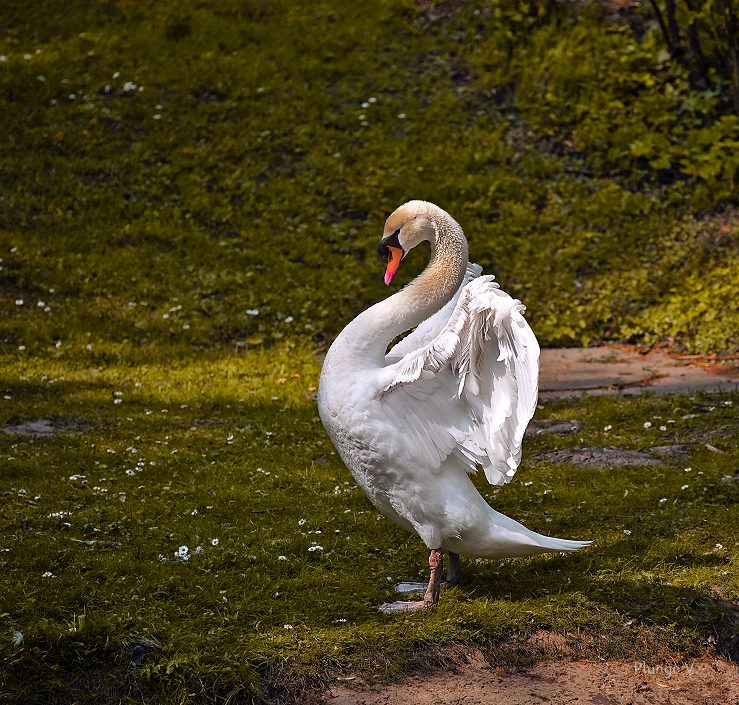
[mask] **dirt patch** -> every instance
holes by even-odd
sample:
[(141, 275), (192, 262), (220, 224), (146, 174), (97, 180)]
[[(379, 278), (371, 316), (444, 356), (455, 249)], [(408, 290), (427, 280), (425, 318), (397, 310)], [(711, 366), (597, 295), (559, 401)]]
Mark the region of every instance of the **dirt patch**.
[(0, 425), (0, 431), (6, 434), (11, 435), (38, 437), (47, 437), (61, 433), (79, 433), (83, 430), (79, 424), (72, 420), (68, 419), (33, 419), (27, 421)]
[(350, 685), (338, 684), (324, 694), (323, 702), (333, 705), (463, 705), (561, 705), (577, 703), (592, 705), (735, 705), (739, 702), (739, 667), (734, 663), (718, 659), (650, 664), (642, 661), (628, 662), (552, 661), (542, 663), (523, 673), (513, 673), (490, 667), (481, 654), (473, 651), (465, 663), (448, 672), (411, 678), (393, 686), (372, 686), (356, 681)]
[(554, 398), (583, 394), (625, 394), (651, 391), (659, 394), (685, 393), (697, 390), (735, 390), (739, 385), (739, 378), (735, 358), (718, 359), (714, 356), (694, 356), (680, 355), (659, 349), (641, 352), (629, 347), (603, 346), (583, 349), (573, 348), (541, 349), (539, 390), (542, 398)]
[(543, 435), (566, 435), (577, 432), (582, 426), (582, 422), (577, 420), (562, 421), (549, 419), (532, 419), (529, 423), (525, 431), (525, 437), (533, 437)]
[(676, 451), (671, 453), (665, 452), (665, 447), (659, 448), (662, 452), (658, 454), (643, 451), (612, 447), (574, 448), (559, 449), (540, 454), (536, 457), (556, 464), (566, 464), (583, 467), (591, 467), (598, 468), (649, 465), (662, 464), (664, 456), (672, 458), (680, 457), (684, 452), (685, 446), (676, 446)]

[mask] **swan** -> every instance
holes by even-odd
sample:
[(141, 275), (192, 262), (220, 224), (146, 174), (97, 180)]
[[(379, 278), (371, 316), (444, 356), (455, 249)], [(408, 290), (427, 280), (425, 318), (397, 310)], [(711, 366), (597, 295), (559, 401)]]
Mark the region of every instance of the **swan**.
[[(526, 556), (542, 552), (578, 550), (591, 542), (558, 539), (538, 534), (489, 506), (467, 476), (481, 466), (489, 483), (501, 486), (513, 477), (520, 461), (523, 433), (537, 405), (539, 345), (523, 315), (524, 305), (501, 290), (492, 276), (481, 276), (481, 267), (468, 262), (468, 245), (461, 226), (444, 210), (430, 202), (413, 200), (399, 207), (387, 218), (378, 253), (388, 261), (384, 281), (389, 285), (406, 253), (425, 240), (431, 244), (431, 257), (424, 271), (403, 289), (362, 312), (342, 330), (326, 354), (318, 391), (318, 412), (329, 437), (354, 478), (378, 511), (401, 527), (419, 536), (429, 550), (430, 578), (422, 600), (387, 603), (379, 608), (385, 612), (423, 609), (437, 603), (442, 582), (443, 552), (449, 552), (448, 585), (461, 577), (459, 554), (487, 558)], [(387, 348), (397, 335), (414, 330), (387, 352)]]

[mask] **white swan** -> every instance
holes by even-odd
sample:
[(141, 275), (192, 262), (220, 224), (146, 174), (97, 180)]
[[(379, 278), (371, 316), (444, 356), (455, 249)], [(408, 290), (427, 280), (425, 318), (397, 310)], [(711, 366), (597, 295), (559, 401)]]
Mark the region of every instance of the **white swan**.
[[(481, 465), (490, 484), (505, 484), (514, 474), (520, 460), (523, 433), (536, 408), (539, 349), (537, 340), (522, 315), (525, 306), (499, 289), (492, 276), (480, 276), (481, 267), (468, 263), (467, 243), (461, 227), (448, 213), (431, 203), (412, 200), (396, 210), (387, 220), (378, 250), (388, 260), (384, 283), (389, 284), (406, 252), (424, 240), (431, 243), (431, 258), (425, 270), (401, 291), (367, 309), (345, 327), (330, 348), (323, 366), (318, 395), (319, 413), (328, 434), (348, 468), (378, 510), (403, 528), (418, 535), (430, 550), (431, 576), (423, 601), (390, 603), (382, 607), (385, 611), (418, 609), (436, 603), (440, 591), (443, 550), (450, 553), (449, 583), (459, 579), (459, 554), (491, 558), (525, 556), (541, 552), (577, 550), (590, 542), (562, 540), (541, 535), (489, 507), (467, 476)], [(387, 347), (396, 336), (417, 327), (387, 354)]]

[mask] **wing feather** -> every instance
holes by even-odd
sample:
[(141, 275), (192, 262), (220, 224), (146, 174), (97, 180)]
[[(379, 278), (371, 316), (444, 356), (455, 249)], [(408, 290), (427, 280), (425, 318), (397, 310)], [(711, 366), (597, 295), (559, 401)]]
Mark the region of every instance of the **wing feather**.
[(524, 305), (500, 289), (492, 276), (479, 276), (464, 284), (451, 311), (433, 339), (393, 361), (393, 354), (406, 339), (387, 356), (391, 362), (384, 369), (378, 395), (390, 420), (405, 428), (406, 447), (402, 450), (434, 470), (451, 454), (470, 471), (482, 465), (489, 483), (502, 484), (510, 480), (519, 464), (524, 431), (535, 410), (537, 401), (539, 345), (523, 315)]

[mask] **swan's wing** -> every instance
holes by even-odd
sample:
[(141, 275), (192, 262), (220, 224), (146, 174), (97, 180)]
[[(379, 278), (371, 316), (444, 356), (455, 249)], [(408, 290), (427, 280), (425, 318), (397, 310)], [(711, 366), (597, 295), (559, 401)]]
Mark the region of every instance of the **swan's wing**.
[(478, 265), (473, 263), (468, 263), (464, 278), (457, 292), (448, 303), (437, 312), (421, 323), (410, 333), (395, 345), (386, 355), (386, 363), (397, 362), (405, 355), (431, 343), (447, 323), (465, 286), (480, 275), (483, 269)]
[(503, 484), (513, 476), (520, 461), (523, 433), (536, 408), (538, 388), (539, 344), (523, 315), (524, 305), (499, 289), (492, 276), (474, 278), (463, 290), (446, 324), (432, 341), (384, 368), (379, 395), (389, 420), (404, 430), (404, 451), (434, 470), (452, 453), (470, 471), (481, 465), (490, 484)]

